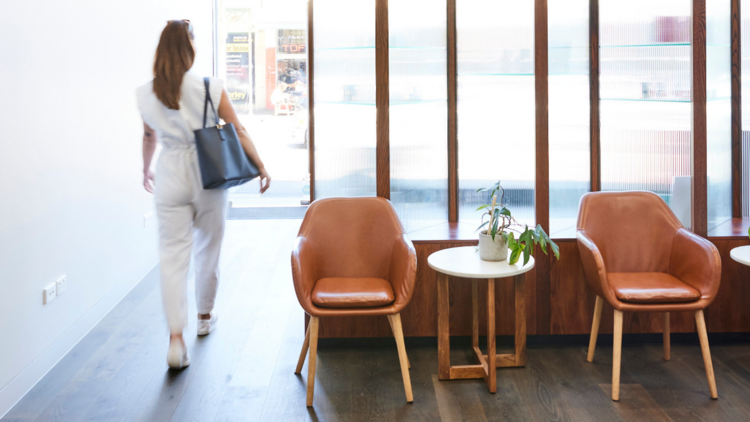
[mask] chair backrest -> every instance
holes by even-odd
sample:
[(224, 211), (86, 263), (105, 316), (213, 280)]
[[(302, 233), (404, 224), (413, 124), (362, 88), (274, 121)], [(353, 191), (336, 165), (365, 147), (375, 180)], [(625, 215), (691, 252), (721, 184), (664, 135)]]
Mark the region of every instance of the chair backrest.
[(673, 239), (678, 229), (683, 226), (665, 202), (656, 193), (636, 191), (633, 192), (594, 192), (585, 194), (580, 201), (577, 229), (584, 232), (596, 245), (599, 249), (608, 272), (668, 272)]
[(309, 241), (314, 251), (316, 271), (318, 278), (333, 277), (374, 277), (388, 279), (391, 256), (396, 239), (402, 236), (403, 228), (391, 203), (384, 198), (368, 197), (366, 198), (333, 198), (317, 200), (312, 203), (306, 212), (299, 234)]

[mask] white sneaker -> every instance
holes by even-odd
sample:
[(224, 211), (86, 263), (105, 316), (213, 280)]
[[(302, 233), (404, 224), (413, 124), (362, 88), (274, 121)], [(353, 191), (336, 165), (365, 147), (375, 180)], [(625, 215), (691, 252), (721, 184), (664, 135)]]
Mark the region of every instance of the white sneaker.
[(181, 369), (186, 367), (190, 365), (190, 358), (188, 354), (187, 349), (183, 342), (177, 341), (170, 341), (170, 344), (167, 358), (167, 362), (169, 367), (175, 369)]
[(210, 314), (210, 319), (206, 320), (198, 318), (198, 324), (197, 333), (199, 336), (203, 336), (207, 335), (213, 331), (217, 324), (218, 320), (218, 316), (212, 311)]

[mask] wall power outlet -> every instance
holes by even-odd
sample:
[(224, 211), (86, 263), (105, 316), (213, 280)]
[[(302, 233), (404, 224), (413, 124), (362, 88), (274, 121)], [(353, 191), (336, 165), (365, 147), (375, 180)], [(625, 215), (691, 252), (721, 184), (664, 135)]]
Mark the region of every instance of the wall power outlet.
[(57, 287), (56, 283), (53, 283), (45, 288), (43, 292), (43, 304), (45, 305), (49, 303), (56, 298), (57, 294)]
[(64, 293), (67, 289), (67, 280), (66, 276), (61, 276), (56, 282), (56, 290), (57, 296), (58, 296)]

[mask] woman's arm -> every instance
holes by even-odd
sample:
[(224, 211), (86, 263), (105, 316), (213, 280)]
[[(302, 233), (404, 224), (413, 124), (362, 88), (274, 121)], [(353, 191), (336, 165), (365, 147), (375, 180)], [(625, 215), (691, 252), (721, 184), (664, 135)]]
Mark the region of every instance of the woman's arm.
[(269, 188), (271, 179), (270, 175), (267, 172), (254, 144), (251, 139), (248, 132), (240, 122), (228, 97), (226, 90), (223, 90), (220, 104), (218, 110), (219, 117), (227, 123), (233, 124), (239, 136), (243, 148), (250, 159), (257, 165), (260, 172), (260, 192), (263, 193)]
[(151, 164), (156, 147), (156, 136), (155, 131), (144, 122), (143, 147), (143, 164), (144, 162), (143, 173), (144, 177), (143, 184), (145, 189), (150, 193), (154, 193), (154, 176), (150, 169)]

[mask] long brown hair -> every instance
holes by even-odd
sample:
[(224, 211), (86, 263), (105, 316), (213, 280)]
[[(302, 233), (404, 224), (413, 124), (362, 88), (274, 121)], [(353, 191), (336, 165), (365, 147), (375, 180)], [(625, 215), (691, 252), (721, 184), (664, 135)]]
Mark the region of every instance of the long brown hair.
[(184, 74), (192, 67), (195, 56), (195, 52), (192, 42), (193, 36), (191, 23), (185, 20), (173, 20), (168, 22), (161, 35), (156, 52), (154, 66), (154, 78), (153, 89), (156, 96), (168, 109), (179, 110), (180, 91)]

